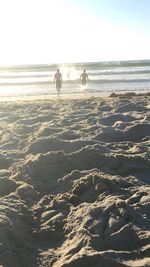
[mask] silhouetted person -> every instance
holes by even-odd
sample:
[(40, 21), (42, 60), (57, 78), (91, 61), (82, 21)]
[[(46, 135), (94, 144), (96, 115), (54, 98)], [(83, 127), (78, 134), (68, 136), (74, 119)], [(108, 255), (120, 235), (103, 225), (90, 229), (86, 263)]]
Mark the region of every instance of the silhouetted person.
[(60, 90), (62, 86), (62, 75), (59, 71), (59, 69), (57, 69), (57, 73), (56, 71), (54, 78), (54, 81), (56, 85), (56, 89), (59, 95), (60, 91)]
[(84, 70), (80, 77), (80, 78), (82, 85), (86, 85), (87, 83), (88, 80), (89, 82), (88, 74), (87, 76), (86, 70)]
[(67, 76), (69, 80), (70, 77), (70, 71), (68, 71)]

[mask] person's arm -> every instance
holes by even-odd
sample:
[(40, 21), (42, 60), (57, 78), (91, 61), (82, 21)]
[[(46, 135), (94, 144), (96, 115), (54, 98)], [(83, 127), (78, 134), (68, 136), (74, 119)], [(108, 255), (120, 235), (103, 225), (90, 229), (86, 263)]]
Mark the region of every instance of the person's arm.
[(54, 76), (54, 84), (56, 80), (56, 73)]

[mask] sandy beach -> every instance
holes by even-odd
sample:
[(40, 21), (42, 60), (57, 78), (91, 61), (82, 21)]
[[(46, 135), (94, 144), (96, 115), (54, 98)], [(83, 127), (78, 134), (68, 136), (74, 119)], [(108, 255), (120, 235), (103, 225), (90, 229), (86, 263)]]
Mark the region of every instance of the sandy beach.
[(0, 223), (0, 267), (113, 267), (146, 267), (150, 266), (150, 95), (129, 94), (124, 95), (100, 96), (93, 97), (89, 95), (64, 96), (35, 99), (1, 99), (0, 106)]

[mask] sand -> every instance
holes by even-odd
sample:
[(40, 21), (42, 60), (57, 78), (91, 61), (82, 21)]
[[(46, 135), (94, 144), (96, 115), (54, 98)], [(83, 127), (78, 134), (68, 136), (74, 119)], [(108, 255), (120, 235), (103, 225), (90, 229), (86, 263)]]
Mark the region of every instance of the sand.
[(102, 267), (115, 267), (132, 266), (139, 267), (150, 266), (150, 94), (140, 96), (134, 94), (118, 95), (112, 94), (111, 97), (96, 97), (86, 96), (67, 97), (63, 96), (46, 99), (18, 99), (0, 102), (0, 225), (0, 267), (6, 267)]

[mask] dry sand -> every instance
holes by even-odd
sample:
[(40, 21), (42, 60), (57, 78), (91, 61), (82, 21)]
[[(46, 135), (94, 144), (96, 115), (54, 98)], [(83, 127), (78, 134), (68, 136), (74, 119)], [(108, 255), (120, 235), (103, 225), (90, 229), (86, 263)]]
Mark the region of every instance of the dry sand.
[(112, 267), (130, 266), (141, 267), (150, 266), (150, 141), (150, 95), (137, 96), (129, 94), (109, 97), (80, 97), (68, 98), (62, 97), (49, 99), (10, 101), (0, 103), (0, 207), (0, 266), (7, 267)]

